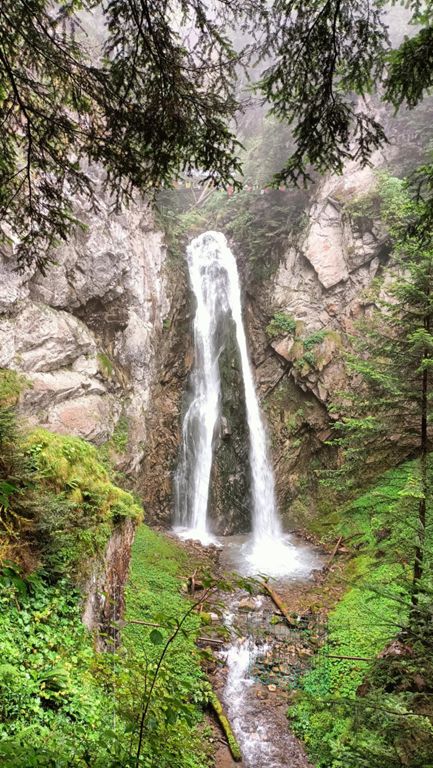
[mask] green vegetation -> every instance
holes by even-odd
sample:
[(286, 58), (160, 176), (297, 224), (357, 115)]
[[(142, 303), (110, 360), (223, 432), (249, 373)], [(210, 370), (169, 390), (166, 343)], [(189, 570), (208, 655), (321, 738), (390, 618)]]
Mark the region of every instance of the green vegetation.
[[(433, 668), (423, 661), (421, 665), (415, 655), (426, 655), (431, 641), (426, 632), (414, 638), (408, 629), (410, 610), (410, 554), (413, 547), (414, 517), (411, 495), (417, 465), (409, 463), (388, 473), (379, 484), (347, 506), (338, 525), (334, 527), (335, 535), (342, 535), (353, 541), (359, 554), (346, 565), (345, 576), (350, 587), (329, 617), (327, 641), (315, 658), (313, 667), (304, 677), (301, 684), (301, 694), (289, 713), (296, 731), (303, 739), (317, 768), (365, 767), (380, 768), (403, 765), (431, 766), (425, 746), (433, 731), (430, 719), (433, 714), (431, 703), (413, 684), (414, 676), (421, 673), (427, 690), (433, 679)], [(405, 640), (400, 642), (402, 657), (399, 671), (400, 683), (395, 682), (397, 657), (380, 658), (376, 655), (400, 635), (402, 627), (406, 627)], [(433, 557), (433, 531), (429, 533), (426, 556), (430, 565)], [(406, 751), (416, 741), (419, 762), (407, 758)], [(402, 726), (406, 721), (411, 723), (413, 743)], [(405, 658), (404, 642), (412, 649)], [(370, 738), (364, 742), (368, 729)]]
[(125, 415), (121, 415), (115, 427), (110, 441), (114, 447), (117, 453), (124, 454), (127, 449), (129, 437), (129, 425), (127, 417)]
[[(330, 616), (327, 640), (302, 684), (303, 694), (291, 713), (298, 733), (303, 736), (317, 768), (372, 768), (425, 767), (433, 765), (430, 750), (433, 736), (433, 711), (431, 693), (433, 682), (431, 613), (433, 602), (432, 560), (433, 550), (430, 437), (433, 308), (432, 303), (433, 252), (430, 239), (416, 226), (420, 213), (401, 181), (383, 176), (380, 181), (381, 214), (394, 243), (393, 261), (394, 273), (388, 274), (385, 299), (380, 293), (380, 284), (376, 287), (375, 306), (359, 327), (357, 336), (352, 339), (354, 351), (346, 358), (349, 369), (361, 384), (356, 391), (341, 393), (334, 405), (339, 414), (332, 445), (340, 451), (339, 467), (321, 473), (328, 490), (346, 499), (370, 483), (371, 489), (332, 513), (331, 530), (351, 543), (353, 555), (346, 568), (348, 590)], [(379, 470), (409, 456), (417, 457), (391, 471), (377, 484)]]
[(274, 314), (271, 321), (266, 328), (266, 333), (270, 338), (274, 338), (280, 335), (294, 335), (296, 331), (296, 321), (292, 316), (283, 312), (279, 312)]
[(10, 369), (0, 369), (0, 407), (10, 407), (15, 405), (20, 395), (26, 388), (30, 386), (30, 382), (22, 375)]
[(337, 336), (335, 332), (323, 329), (314, 332), (305, 338), (302, 334), (304, 324), (300, 321), (297, 321), (289, 314), (282, 312), (276, 312), (271, 321), (266, 328), (266, 333), (270, 339), (278, 338), (279, 336), (290, 335), (294, 338), (294, 343), (291, 350), (291, 357), (294, 366), (301, 375), (307, 374), (311, 368), (315, 367), (319, 361), (316, 348), (322, 344), (328, 336), (336, 340)]
[(327, 330), (321, 330), (315, 332), (303, 340), (303, 345), (305, 350), (308, 351), (312, 350), (314, 347), (322, 343), (328, 334)]
[(112, 362), (108, 355), (100, 351), (97, 355), (99, 366), (103, 375), (108, 378), (111, 378), (114, 370)]
[[(131, 580), (127, 594), (127, 619), (148, 622), (151, 626), (127, 623), (123, 634), (124, 646), (111, 653), (96, 652), (91, 635), (81, 623), (81, 596), (67, 580), (60, 580), (53, 587), (42, 573), (23, 578), (14, 566), (3, 567), (0, 583), (0, 624), (0, 762), (6, 768), (58, 767), (128, 768), (136, 765), (137, 733), (144, 702), (166, 639), (192, 605), (180, 595), (180, 573), (186, 574), (191, 564), (180, 548), (142, 525), (139, 529), (132, 555)], [(194, 614), (186, 621), (164, 660), (157, 678), (147, 717), (144, 744), (138, 765), (153, 768), (206, 768), (208, 762), (200, 729), (200, 708), (208, 699), (208, 687), (202, 675), (195, 640), (201, 619)]]
[(26, 435), (20, 430), (13, 410), (3, 405), (0, 409), (0, 529), (1, 550), (0, 600), (1, 604), (0, 633), (0, 761), (6, 768), (58, 767), (108, 765), (118, 750), (117, 744), (125, 729), (124, 722), (113, 735), (115, 701), (106, 694), (104, 678), (98, 676), (105, 663), (95, 652), (92, 638), (81, 622), (82, 598), (75, 586), (89, 576), (91, 563), (100, 559), (114, 525), (125, 517), (138, 518), (143, 513), (129, 494), (114, 486), (95, 449), (83, 440), (55, 435), (39, 428)]
[(192, 612), (193, 604), (181, 595), (181, 586), (191, 567), (190, 560), (178, 546), (141, 525), (133, 548), (125, 627), (120, 646), (117, 625), (107, 627), (110, 653), (95, 650), (93, 637), (82, 624), (83, 596), (78, 589), (98, 568), (112, 529), (125, 519), (140, 520), (143, 511), (131, 495), (114, 484), (96, 449), (81, 439), (61, 436), (40, 429), (21, 434), (13, 409), (2, 407), (0, 411), (0, 508), (2, 556), (0, 575), (0, 763), (7, 768), (156, 768), (206, 768), (208, 761), (200, 726), (202, 706), (208, 701), (209, 689), (200, 669), (200, 657), (194, 642), (202, 619)]
[(210, 701), (212, 708), (216, 714), (219, 722), (223, 730), (232, 756), (235, 762), (242, 762), (242, 754), (238, 743), (220, 702), (214, 692), (211, 692), (210, 697)]
[[(140, 526), (133, 545), (130, 576), (126, 594), (126, 626), (122, 635), (129, 658), (129, 681), (124, 702), (128, 710), (131, 706), (140, 711), (145, 691), (149, 689), (162, 649), (182, 619), (191, 607), (191, 603), (180, 592), (182, 584), (191, 572), (191, 559), (180, 546), (144, 526)], [(157, 679), (147, 719), (146, 738), (143, 750), (143, 764), (163, 768), (204, 768), (208, 761), (200, 738), (199, 725), (201, 720), (200, 707), (208, 701), (209, 689), (200, 667), (200, 657), (195, 641), (201, 622), (200, 617), (193, 613), (185, 621), (180, 632), (165, 655), (163, 665)], [(135, 620), (158, 624), (157, 629), (127, 622)]]
[(56, 586), (49, 585), (42, 576), (33, 575), (24, 579), (11, 566), (3, 570), (0, 585), (0, 763), (5, 768), (65, 768), (90, 765), (100, 768), (113, 765), (117, 747), (117, 739), (126, 738), (118, 724), (115, 734), (113, 727), (115, 713), (114, 700), (107, 693), (100, 670), (101, 662), (93, 647), (92, 637), (81, 622), (80, 596), (67, 581), (59, 581)]
[(130, 494), (112, 483), (108, 471), (101, 463), (96, 448), (78, 438), (60, 436), (41, 429), (36, 429), (23, 439), (23, 455), (30, 473), (32, 485), (37, 484), (38, 493), (46, 499), (34, 522), (36, 536), (38, 540), (43, 561), (52, 573), (74, 575), (81, 580), (86, 577), (93, 558), (99, 556), (109, 539), (113, 526), (125, 518), (142, 519), (142, 510)]
[(265, 195), (258, 190), (244, 190), (230, 196), (223, 190), (208, 189), (207, 193), (197, 193), (193, 190), (165, 190), (158, 195), (158, 220), (166, 235), (169, 257), (176, 262), (183, 261), (186, 245), (189, 238), (207, 229), (222, 230), (230, 240), (236, 244), (238, 255), (247, 266), (249, 279), (254, 282), (260, 282), (270, 278), (274, 274), (287, 247), (288, 240), (298, 232), (303, 223), (301, 214), (306, 201), (305, 195), (296, 190), (277, 191), (268, 189)]

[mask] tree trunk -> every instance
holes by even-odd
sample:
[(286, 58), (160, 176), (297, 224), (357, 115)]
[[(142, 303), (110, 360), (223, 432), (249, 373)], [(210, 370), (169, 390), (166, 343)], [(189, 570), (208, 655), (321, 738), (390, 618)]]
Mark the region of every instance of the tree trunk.
[[(417, 608), (421, 580), (423, 575), (423, 567), (426, 525), (426, 504), (428, 488), (428, 480), (427, 476), (428, 470), (427, 464), (428, 448), (428, 400), (429, 388), (428, 367), (423, 369), (422, 378), (421, 411), (421, 432), (420, 475), (422, 496), (419, 501), (418, 512), (418, 538), (415, 549), (415, 558), (413, 570), (412, 595), (411, 601), (413, 609)], [(430, 317), (427, 316), (424, 321), (424, 327), (430, 333)], [(429, 360), (429, 349), (425, 349), (423, 356), (423, 361)]]

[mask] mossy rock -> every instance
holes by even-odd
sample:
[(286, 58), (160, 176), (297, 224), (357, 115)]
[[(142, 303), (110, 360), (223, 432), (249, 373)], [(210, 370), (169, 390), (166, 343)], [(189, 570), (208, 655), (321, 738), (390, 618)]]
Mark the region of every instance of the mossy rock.
[(31, 386), (31, 382), (26, 377), (11, 369), (0, 369), (0, 407), (12, 407), (16, 405), (22, 392)]

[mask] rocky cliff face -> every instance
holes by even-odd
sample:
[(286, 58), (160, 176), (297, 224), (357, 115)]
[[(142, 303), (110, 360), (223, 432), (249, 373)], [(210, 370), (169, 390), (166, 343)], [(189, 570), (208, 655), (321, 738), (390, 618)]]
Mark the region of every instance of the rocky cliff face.
[[(35, 273), (16, 274), (7, 258), (0, 265), (0, 365), (22, 371), (32, 382), (22, 397), (21, 412), (30, 421), (62, 433), (79, 435), (99, 444), (107, 443), (118, 466), (136, 477), (135, 483), (144, 501), (148, 519), (169, 526), (173, 516), (173, 479), (177, 463), (181, 424), (192, 361), (192, 305), (183, 257), (165, 252), (163, 238), (146, 206), (136, 206), (120, 215), (113, 215), (103, 198), (98, 214), (77, 211), (88, 227), (56, 255), (58, 260), (45, 277)], [(379, 222), (360, 213), (351, 204), (369, 194), (377, 182), (373, 171), (350, 165), (342, 177), (327, 177), (313, 190), (299, 225), (273, 270), (261, 270), (258, 279), (239, 242), (233, 243), (244, 284), (246, 322), (259, 392), (269, 425), (280, 508), (289, 523), (300, 524), (316, 513), (316, 470), (332, 461), (332, 451), (326, 443), (330, 435), (332, 394), (347, 384), (340, 353), (351, 330), (368, 305), (364, 291), (385, 266), (390, 246)], [(226, 533), (248, 529), (247, 438), (243, 416), (243, 393), (234, 350), (228, 349), (222, 359), (223, 409), (213, 473), (212, 514), (217, 532)], [(290, 325), (272, 325), (272, 317), (283, 316)], [(267, 215), (264, 198), (262, 215)]]
[[(342, 177), (326, 177), (315, 190), (306, 212), (304, 229), (298, 238), (291, 243), (270, 282), (260, 290), (250, 291), (249, 324), (258, 384), (268, 421), (272, 444), (280, 508), (289, 524), (302, 524), (316, 514), (316, 498), (317, 484), (314, 471), (332, 463), (332, 450), (326, 443), (330, 436), (332, 420), (329, 411), (335, 393), (349, 385), (341, 357), (341, 349), (347, 345), (347, 337), (368, 306), (366, 290), (387, 262), (390, 246), (388, 238), (379, 221), (350, 211), (353, 203), (370, 195), (376, 184), (374, 171), (350, 165)], [(266, 327), (272, 317), (278, 319)], [(384, 161), (378, 157), (377, 165)]]
[(165, 251), (161, 232), (156, 231), (151, 211), (144, 205), (136, 205), (119, 215), (111, 214), (108, 202), (101, 197), (99, 212), (90, 214), (79, 207), (78, 214), (87, 229), (78, 233), (75, 239), (56, 253), (56, 262), (44, 276), (34, 272), (16, 273), (12, 259), (0, 262), (0, 366), (12, 368), (25, 374), (31, 384), (22, 397), (19, 410), (26, 419), (60, 433), (78, 435), (100, 445), (112, 438), (111, 446), (118, 464), (128, 471), (137, 471), (142, 457), (146, 433), (145, 419), (156, 366), (156, 356), (164, 318), (169, 308), (164, 270)]
[[(280, 508), (288, 524), (301, 525), (316, 514), (316, 471), (332, 461), (332, 449), (326, 444), (331, 434), (331, 417), (328, 412), (335, 392), (347, 384), (340, 353), (355, 322), (366, 309), (364, 293), (388, 259), (389, 243), (379, 221), (351, 212), (351, 203), (371, 193), (377, 183), (374, 171), (351, 165), (342, 177), (328, 177), (314, 189), (303, 215), (304, 226), (290, 240), (282, 258), (275, 261), (275, 270), (257, 270), (258, 253), (253, 264), (243, 251), (242, 241), (231, 243), (238, 260), (244, 288), (245, 316), (258, 389), (269, 426)], [(177, 257), (170, 260), (168, 270), (172, 301), (159, 349), (159, 366), (152, 392), (152, 409), (149, 415), (149, 431), (140, 477), (140, 488), (146, 507), (157, 522), (169, 526), (173, 512), (173, 479), (177, 463), (182, 415), (188, 396), (188, 376), (192, 363), (192, 304), (184, 261)], [(223, 387), (221, 424), (216, 436), (211, 495), (211, 516), (214, 530), (222, 535), (249, 529), (248, 436), (246, 432), (242, 381), (239, 373), (236, 349), (229, 344), (219, 361)], [(279, 314), (289, 319), (293, 330), (269, 332), (272, 317)], [(262, 215), (268, 215), (264, 201)]]

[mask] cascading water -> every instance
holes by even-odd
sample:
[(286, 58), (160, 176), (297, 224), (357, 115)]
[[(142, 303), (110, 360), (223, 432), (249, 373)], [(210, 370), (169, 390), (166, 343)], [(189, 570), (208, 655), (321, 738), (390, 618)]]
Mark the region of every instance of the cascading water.
[(194, 326), (195, 365), (192, 375), (192, 398), (183, 422), (181, 455), (176, 480), (176, 524), (188, 538), (195, 538), (206, 544), (213, 540), (208, 529), (208, 509), (210, 476), (212, 464), (214, 434), (219, 414), (220, 382), (218, 361), (220, 352), (217, 342), (218, 331), (221, 321), (228, 312), (227, 272), (218, 247), (219, 239), (215, 240), (212, 232), (193, 241), (187, 251), (188, 264), (191, 285), (197, 304)]
[(196, 538), (207, 544), (212, 540), (208, 522), (209, 488), (212, 463), (214, 437), (219, 415), (221, 391), (219, 368), (219, 359), (224, 339), (219, 343), (225, 319), (231, 316), (235, 325), (243, 378), (250, 443), (249, 453), (251, 473), (252, 517), (252, 538), (245, 546), (244, 555), (252, 571), (281, 576), (298, 568), (296, 550), (282, 532), (276, 506), (273, 472), (268, 457), (266, 433), (261, 415), (248, 354), (247, 342), (242, 319), (241, 291), (236, 261), (223, 234), (216, 232), (207, 232), (194, 239), (186, 250), (191, 284), (197, 305), (194, 323), (195, 365), (192, 375), (192, 399), (184, 419), (180, 460), (176, 480), (176, 529), (186, 538)]
[[(237, 554), (236, 570), (249, 574), (265, 573), (270, 576), (301, 578), (309, 575), (315, 563), (315, 557), (307, 548), (295, 544), (283, 533), (276, 506), (273, 471), (269, 460), (265, 427), (261, 415), (248, 354), (246, 335), (242, 320), (241, 292), (236, 262), (224, 236), (216, 232), (208, 232), (193, 240), (188, 249), (187, 256), (191, 285), (197, 302), (194, 324), (195, 363), (191, 379), (191, 401), (184, 417), (180, 459), (176, 479), (176, 531), (185, 538), (200, 539), (204, 544), (214, 540), (209, 529), (209, 494), (214, 442), (220, 416), (221, 396), (219, 357), (224, 348), (225, 334), (231, 320), (234, 324), (243, 380), (249, 435), (249, 455), (251, 474), (252, 534), (239, 551), (232, 536), (220, 560), (235, 547)], [(242, 750), (245, 768), (284, 768), (288, 757), (293, 768), (305, 768), (309, 765), (294, 737), (286, 730), (284, 711), (270, 707), (257, 706), (256, 685), (262, 697), (265, 688), (257, 679), (254, 669), (274, 647), (272, 636), (269, 643), (247, 625), (242, 628), (243, 637), (234, 625), (236, 615), (240, 613), (243, 593), (236, 593), (230, 602), (229, 611), (224, 617), (224, 622), (230, 633), (230, 641), (220, 654), (226, 664), (227, 676), (223, 692), (223, 700)], [(248, 621), (252, 628), (261, 626), (266, 598), (258, 596), (248, 610)]]

